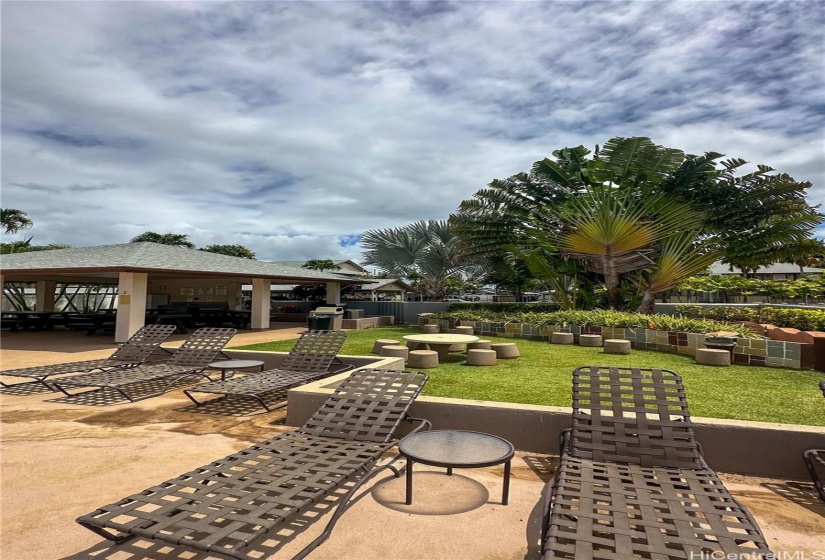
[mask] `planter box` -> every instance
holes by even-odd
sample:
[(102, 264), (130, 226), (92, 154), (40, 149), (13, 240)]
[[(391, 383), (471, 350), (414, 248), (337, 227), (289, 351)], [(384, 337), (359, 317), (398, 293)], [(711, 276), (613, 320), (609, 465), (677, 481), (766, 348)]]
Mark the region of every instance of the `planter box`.
[[(629, 339), (633, 348), (695, 356), (697, 349), (706, 347), (704, 343), (705, 334), (658, 330), (654, 329), (567, 325), (547, 325), (540, 327), (532, 324), (510, 323), (496, 323), (461, 321), (462, 326), (473, 326), (475, 334), (479, 336), (497, 336), (511, 338), (524, 338), (549, 341), (553, 332), (572, 332), (577, 340), (580, 334), (600, 334), (605, 338)], [(732, 357), (732, 363), (744, 365), (783, 367), (797, 369), (813, 367), (815, 353), (811, 352), (813, 345), (800, 343), (774, 340), (737, 338)], [(444, 332), (456, 324), (443, 319), (432, 318), (427, 320), (431, 324), (439, 324)]]

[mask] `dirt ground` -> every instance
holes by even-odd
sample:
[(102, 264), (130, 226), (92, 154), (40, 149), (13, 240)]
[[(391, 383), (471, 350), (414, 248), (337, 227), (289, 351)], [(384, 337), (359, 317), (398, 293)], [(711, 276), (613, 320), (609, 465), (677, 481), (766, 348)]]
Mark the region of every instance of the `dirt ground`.
[[(75, 517), (284, 431), (284, 411), (266, 413), (259, 409), (227, 408), (218, 404), (196, 408), (179, 390), (134, 404), (112, 398), (78, 397), (70, 399), (30, 383), (0, 390), (0, 555), (4, 559), (41, 560), (150, 560), (206, 560), (212, 556), (140, 540), (116, 546), (74, 523)], [(435, 469), (416, 466), (415, 504), (404, 505), (404, 480), (380, 475), (344, 516), (330, 539), (308, 557), (315, 560), (347, 559), (360, 560), (493, 560), (538, 559), (541, 490), (557, 465), (556, 457), (519, 452), (514, 462), (510, 505), (500, 505), (502, 467), (458, 471), (450, 477)], [(814, 558), (814, 552), (825, 551), (825, 504), (818, 500), (810, 482), (763, 479), (725, 474), (721, 476), (732, 493), (755, 515), (774, 552), (796, 553), (798, 558)], [(67, 353), (22, 348), (22, 338), (9, 342), (5, 334), (0, 342), (0, 363), (3, 370), (22, 365), (106, 357), (111, 351), (111, 345)], [(324, 520), (290, 534), (279, 534), (259, 545), (261, 557), (289, 558), (322, 530)], [(295, 337), (293, 332), (271, 333), (265, 336)], [(250, 343), (240, 339), (229, 346)]]

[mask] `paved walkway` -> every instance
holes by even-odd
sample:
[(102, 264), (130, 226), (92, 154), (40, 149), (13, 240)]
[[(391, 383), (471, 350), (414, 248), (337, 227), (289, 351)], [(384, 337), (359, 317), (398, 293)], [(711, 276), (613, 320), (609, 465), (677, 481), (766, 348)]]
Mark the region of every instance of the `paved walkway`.
[[(214, 556), (184, 553), (180, 550), (139, 540), (116, 547), (73, 522), (77, 516), (284, 431), (284, 411), (231, 411), (194, 407), (179, 390), (137, 403), (70, 399), (30, 384), (0, 391), (2, 466), (0, 482), (0, 549), (3, 557), (31, 560), (92, 560), (129, 558), (133, 560), (213, 560)], [(403, 504), (404, 480), (381, 476), (344, 516), (330, 539), (308, 557), (312, 560), (537, 560), (541, 491), (557, 463), (553, 456), (519, 452), (514, 462), (510, 506), (500, 505), (502, 467), (456, 471), (452, 477), (430, 468), (416, 466), (415, 503), (410, 507)], [(825, 505), (817, 500), (810, 484), (723, 474), (727, 487), (755, 514), (774, 551), (798, 552), (811, 559), (816, 551), (825, 549)], [(59, 332), (2, 334), (0, 360), (3, 369), (108, 356), (114, 345), (99, 337)], [(264, 557), (288, 558), (322, 531), (324, 520), (290, 537), (276, 537), (261, 547)], [(230, 346), (296, 337), (302, 326), (236, 335)]]

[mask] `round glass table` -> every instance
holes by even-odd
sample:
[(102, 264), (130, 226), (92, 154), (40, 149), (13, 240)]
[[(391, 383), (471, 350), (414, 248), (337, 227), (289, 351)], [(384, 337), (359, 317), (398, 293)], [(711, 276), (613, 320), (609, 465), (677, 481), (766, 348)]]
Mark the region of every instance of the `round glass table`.
[(478, 468), (492, 466), (504, 463), (502, 504), (507, 505), (509, 496), (509, 483), (511, 463), (515, 450), (510, 442), (497, 436), (480, 432), (453, 430), (435, 430), (412, 434), (399, 441), (399, 453), (407, 459), (406, 480), (406, 505), (412, 504), (413, 484), (413, 464), (416, 462), (432, 466), (447, 468), (447, 474), (451, 476), (453, 468)]
[(228, 376), (231, 378), (237, 370), (259, 367), (259, 371), (263, 371), (264, 365), (264, 361), (254, 360), (235, 360), (231, 359), (227, 360), (213, 362), (208, 365), (208, 368), (213, 369), (221, 370), (221, 381), (226, 380)]

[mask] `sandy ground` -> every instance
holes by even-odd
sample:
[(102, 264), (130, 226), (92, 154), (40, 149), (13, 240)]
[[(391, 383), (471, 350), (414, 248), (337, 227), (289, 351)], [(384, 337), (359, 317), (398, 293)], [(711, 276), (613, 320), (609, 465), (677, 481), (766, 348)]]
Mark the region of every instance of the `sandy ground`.
[[(32, 384), (0, 390), (0, 449), (3, 463), (0, 472), (0, 555), (4, 559), (142, 560), (205, 559), (214, 557), (137, 539), (116, 547), (73, 522), (77, 516), (291, 428), (283, 425), (284, 412), (207, 406), (196, 409), (179, 390), (134, 404), (111, 398), (67, 398)], [(342, 519), (331, 538), (308, 557), (314, 560), (335, 559), (374, 560), (484, 560), (537, 559), (541, 490), (558, 463), (555, 457), (520, 452), (514, 461), (510, 505), (500, 505), (502, 467), (457, 471), (451, 478), (434, 469), (416, 466), (415, 504), (404, 506), (404, 481), (387, 474), (378, 477)], [(825, 551), (825, 505), (817, 499), (811, 483), (721, 475), (732, 493), (753, 512), (774, 550), (805, 555), (797, 558), (813, 558), (816, 551)], [(17, 333), (0, 338), (1, 369), (106, 357), (113, 347), (99, 337), (76, 336), (57, 340), (56, 335), (73, 333)], [(324, 522), (294, 528), (296, 533), (275, 535), (258, 546), (261, 557), (289, 558), (322, 530)], [(270, 339), (295, 337), (300, 328), (240, 334), (229, 347)], [(73, 349), (69, 354), (59, 349), (63, 343)]]

